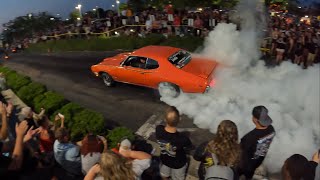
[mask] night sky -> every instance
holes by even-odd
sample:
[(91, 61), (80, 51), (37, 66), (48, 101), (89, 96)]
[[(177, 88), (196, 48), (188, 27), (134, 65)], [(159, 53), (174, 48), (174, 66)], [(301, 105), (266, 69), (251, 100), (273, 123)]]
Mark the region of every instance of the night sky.
[[(46, 11), (54, 15), (60, 14), (62, 18), (68, 18), (70, 12), (75, 10), (75, 6), (80, 3), (82, 6), (82, 12), (86, 11), (91, 10), (97, 6), (106, 9), (112, 9), (111, 4), (116, 4), (116, 0), (0, 0), (0, 33), (3, 29), (2, 24), (3, 24), (13, 19), (18, 16), (25, 15), (29, 13), (34, 13)], [(120, 0), (120, 2), (126, 2), (126, 0)]]

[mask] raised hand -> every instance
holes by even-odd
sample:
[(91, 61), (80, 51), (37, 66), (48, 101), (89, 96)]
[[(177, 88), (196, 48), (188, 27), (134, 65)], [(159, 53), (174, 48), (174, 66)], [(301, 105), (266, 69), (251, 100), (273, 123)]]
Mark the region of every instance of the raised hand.
[(24, 137), (24, 140), (22, 141), (26, 142), (30, 140), (35, 134), (39, 134), (40, 132), (40, 128), (38, 128), (34, 130), (33, 131), (33, 127), (32, 125), (30, 129), (29, 129)]
[(4, 103), (0, 102), (0, 112), (2, 115), (7, 113), (6, 109), (6, 105)]
[(9, 101), (7, 106), (6, 109), (7, 114), (11, 114), (13, 110), (13, 106), (14, 107), (12, 103), (12, 102)]
[(16, 123), (16, 125), (15, 129), (17, 137), (24, 137), (25, 134), (28, 128), (27, 120), (26, 122), (25, 120), (20, 123), (21, 124)]

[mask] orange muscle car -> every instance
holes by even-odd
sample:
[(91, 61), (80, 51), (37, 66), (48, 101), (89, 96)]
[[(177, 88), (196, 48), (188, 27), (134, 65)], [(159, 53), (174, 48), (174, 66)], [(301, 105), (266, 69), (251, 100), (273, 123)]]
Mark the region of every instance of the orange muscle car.
[(98, 64), (91, 67), (92, 72), (97, 76), (101, 77), (106, 86), (112, 86), (116, 81), (126, 83), (158, 89), (161, 96), (167, 95), (165, 96), (177, 97), (181, 91), (188, 93), (204, 93), (214, 84), (213, 73), (217, 65), (215, 61), (196, 57), (192, 57), (190, 53), (182, 49), (164, 46), (148, 46), (129, 53), (122, 53), (113, 57), (107, 58)]

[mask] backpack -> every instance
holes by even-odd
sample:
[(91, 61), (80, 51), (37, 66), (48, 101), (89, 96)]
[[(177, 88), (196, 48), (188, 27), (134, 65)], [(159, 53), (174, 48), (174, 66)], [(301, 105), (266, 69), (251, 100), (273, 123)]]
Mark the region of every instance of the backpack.
[(234, 178), (234, 173), (232, 169), (233, 168), (227, 167), (229, 166), (218, 165), (219, 163), (217, 156), (213, 153), (211, 153), (215, 164), (207, 168), (206, 169), (205, 180), (233, 180)]

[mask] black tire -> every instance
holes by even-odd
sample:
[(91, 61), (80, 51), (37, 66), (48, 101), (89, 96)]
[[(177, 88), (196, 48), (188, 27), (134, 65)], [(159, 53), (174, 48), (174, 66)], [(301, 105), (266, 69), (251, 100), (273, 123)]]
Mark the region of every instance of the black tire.
[(164, 97), (175, 98), (179, 96), (180, 94), (180, 90), (179, 86), (176, 85), (168, 82), (163, 82), (158, 85), (158, 92), (160, 96), (160, 97)]
[(101, 73), (101, 77), (103, 81), (103, 83), (106, 85), (104, 86), (110, 87), (114, 86), (114, 82), (115, 83), (113, 79), (109, 74), (104, 72), (105, 73)]

